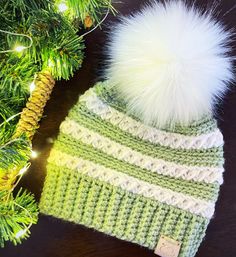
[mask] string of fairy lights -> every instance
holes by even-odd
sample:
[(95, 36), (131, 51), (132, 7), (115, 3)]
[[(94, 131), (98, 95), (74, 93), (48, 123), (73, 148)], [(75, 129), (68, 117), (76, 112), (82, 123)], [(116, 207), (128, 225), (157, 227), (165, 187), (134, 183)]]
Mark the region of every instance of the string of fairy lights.
[[(27, 45), (23, 45), (16, 43), (16, 44), (13, 49), (3, 50), (5, 51), (0, 51), (0, 54), (15, 52), (19, 53), (22, 52), (27, 49), (31, 48), (33, 44), (33, 39), (31, 36), (24, 34), (17, 33), (9, 31), (1, 30), (0, 28), (0, 33), (2, 33), (14, 36), (23, 37), (27, 38), (29, 40), (29, 44)], [(26, 212), (31, 221), (28, 226), (23, 229), (20, 230), (15, 233), (15, 238), (17, 239), (23, 237), (29, 230), (33, 224), (33, 219), (29, 211), (22, 206), (16, 203), (13, 203), (19, 208), (20, 208)], [(19, 183), (22, 177), (28, 170), (32, 163), (28, 162), (23, 168), (21, 168), (16, 176), (18, 178), (17, 180), (11, 189), (9, 193), (7, 198), (9, 199), (11, 193)], [(83, 37), (90, 33), (96, 29), (104, 22), (107, 17), (109, 13), (109, 8), (108, 8), (106, 13), (103, 18), (94, 28), (80, 36), (81, 37)], [(63, 13), (70, 10), (69, 9), (69, 8), (65, 1), (61, 2), (57, 4), (58, 11)], [(34, 79), (29, 85), (29, 93), (32, 94), (36, 87), (35, 81), (37, 76), (35, 73)], [(9, 122), (21, 114), (21, 112), (20, 112), (5, 120), (1, 125), (0, 123), (0, 127), (4, 124)], [(38, 157), (39, 153), (31, 148), (31, 158), (34, 159)], [(11, 144), (14, 140), (18, 140), (17, 138), (12, 140), (7, 143), (7, 144)], [(50, 67), (50, 61), (49, 59), (48, 64)], [(0, 147), (0, 148), (5, 146), (5, 145)]]
[(15, 49), (10, 49), (2, 51), (0, 51), (0, 53), (18, 52), (22, 52), (23, 50), (28, 49), (33, 45), (33, 40), (29, 35), (18, 33), (7, 31), (0, 29), (0, 32), (3, 33), (15, 36), (19, 36), (28, 38), (30, 42), (31, 43), (27, 46), (17, 45), (13, 48)]

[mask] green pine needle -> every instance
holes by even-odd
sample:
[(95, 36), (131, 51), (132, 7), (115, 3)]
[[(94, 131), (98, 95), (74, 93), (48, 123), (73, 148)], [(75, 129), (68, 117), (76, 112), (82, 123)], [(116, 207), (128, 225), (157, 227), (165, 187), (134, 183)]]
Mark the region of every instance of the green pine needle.
[(38, 208), (33, 195), (27, 192), (20, 189), (15, 198), (11, 192), (8, 197), (9, 192), (0, 192), (0, 247), (4, 247), (4, 242), (9, 241), (16, 245), (26, 238), (30, 235), (30, 231), (31, 230), (27, 229), (29, 225), (37, 223), (38, 215)]
[[(68, 7), (68, 11), (65, 13), (70, 17), (79, 19), (81, 24), (83, 24), (85, 19), (88, 15), (95, 21), (94, 24), (95, 25), (100, 22), (101, 18), (102, 15), (107, 12), (108, 8), (113, 14), (115, 11), (114, 7), (112, 5), (112, 1), (110, 0), (66, 0), (64, 1), (63, 1)], [(57, 5), (62, 2), (61, 0), (56, 0), (56, 5)]]
[(5, 98), (11, 99), (13, 96), (18, 104), (20, 99), (24, 98), (26, 99), (29, 93), (29, 88), (30, 84), (34, 79), (35, 73), (37, 70), (36, 66), (30, 59), (27, 55), (22, 57), (21, 58), (15, 55), (11, 54), (10, 56), (6, 56), (4, 59), (0, 59), (0, 96), (4, 95), (4, 99)]
[(9, 170), (14, 168), (18, 166), (23, 166), (23, 165), (30, 157), (31, 150), (29, 141), (26, 137), (22, 136), (14, 139), (10, 138), (9, 138), (13, 132), (12, 132), (10, 128), (10, 131), (6, 131), (6, 129), (1, 129), (0, 134), (0, 171), (3, 170), (9, 171)]
[(48, 11), (43, 10), (38, 13), (36, 17), (32, 17), (30, 29), (30, 32), (35, 40), (35, 44), (30, 50), (33, 59), (39, 60), (40, 67), (43, 69), (49, 67), (51, 71), (53, 76), (57, 79), (69, 79), (73, 75), (76, 70), (80, 68), (82, 63), (83, 57), (83, 53), (84, 45), (81, 38), (78, 36), (77, 31), (72, 25), (65, 17), (58, 13), (56, 13), (52, 10)]
[[(33, 196), (25, 191), (20, 190), (15, 197), (12, 192), (15, 176), (18, 176), (18, 169), (25, 166), (30, 157), (31, 147), (31, 143), (24, 135), (18, 138), (14, 138), (15, 130), (19, 119), (19, 115), (25, 105), (30, 93), (29, 88), (37, 73), (45, 69), (50, 69), (52, 74), (55, 79), (69, 79), (81, 66), (84, 55), (83, 56), (84, 43), (75, 24), (78, 21), (80, 25), (84, 23), (84, 19), (89, 15), (94, 22), (94, 25), (99, 22), (108, 9), (114, 11), (112, 6), (110, 0), (65, 0), (71, 11), (73, 17), (77, 17), (75, 22), (64, 13), (60, 13), (58, 9), (55, 5), (59, 0), (52, 1), (48, 0), (1, 0), (0, 16), (1, 30), (17, 33), (24, 34), (32, 38), (33, 44), (29, 49), (25, 49), (19, 53), (14, 51), (6, 53), (0, 53), (0, 185), (3, 190), (0, 193), (0, 247), (4, 246), (5, 242), (9, 241), (15, 244), (20, 243), (23, 239), (28, 237), (30, 233), (28, 227), (37, 222), (38, 209)], [(0, 51), (13, 50), (17, 46), (27, 47), (31, 43), (28, 37), (12, 35), (0, 31)]]

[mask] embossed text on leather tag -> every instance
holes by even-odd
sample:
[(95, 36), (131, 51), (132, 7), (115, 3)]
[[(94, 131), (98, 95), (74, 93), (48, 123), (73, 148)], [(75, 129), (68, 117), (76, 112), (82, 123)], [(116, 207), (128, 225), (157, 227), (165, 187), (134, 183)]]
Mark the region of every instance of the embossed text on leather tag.
[(165, 236), (161, 236), (155, 249), (154, 253), (160, 256), (161, 257), (178, 257), (180, 251), (181, 245), (181, 243), (175, 240)]

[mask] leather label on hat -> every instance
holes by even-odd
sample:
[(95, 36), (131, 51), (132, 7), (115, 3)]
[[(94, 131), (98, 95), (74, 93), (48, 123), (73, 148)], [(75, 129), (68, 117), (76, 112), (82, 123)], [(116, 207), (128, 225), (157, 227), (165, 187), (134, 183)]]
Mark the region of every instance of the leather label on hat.
[(178, 257), (180, 251), (181, 245), (181, 243), (175, 240), (168, 237), (162, 235), (160, 238), (156, 247), (154, 253), (160, 256), (161, 257)]

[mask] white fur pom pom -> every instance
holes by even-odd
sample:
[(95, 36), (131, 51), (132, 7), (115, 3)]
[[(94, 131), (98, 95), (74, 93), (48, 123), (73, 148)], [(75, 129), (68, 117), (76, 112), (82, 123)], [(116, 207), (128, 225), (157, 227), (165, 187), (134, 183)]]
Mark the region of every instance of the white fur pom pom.
[(196, 120), (212, 113), (212, 108), (215, 100), (223, 95), (227, 88), (226, 84), (232, 80), (232, 58), (228, 56), (230, 35), (219, 22), (215, 21), (210, 12), (203, 13), (194, 7), (189, 7), (182, 1), (171, 1), (164, 4), (155, 2), (151, 5), (146, 7), (140, 12), (132, 16), (124, 18), (113, 33), (109, 47), (110, 60), (106, 76), (117, 88), (128, 104), (128, 108), (137, 115), (147, 124), (161, 127), (172, 126), (176, 124), (187, 125)]

